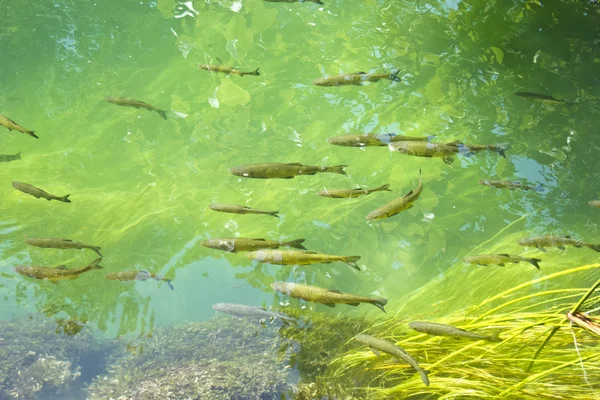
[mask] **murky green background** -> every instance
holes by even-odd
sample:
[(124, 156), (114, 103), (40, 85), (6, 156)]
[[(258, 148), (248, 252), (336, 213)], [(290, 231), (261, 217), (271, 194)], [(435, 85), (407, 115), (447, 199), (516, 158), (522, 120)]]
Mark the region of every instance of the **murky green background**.
[[(599, 196), (600, 58), (598, 3), (581, 1), (390, 1), (325, 0), (325, 6), (308, 3), (265, 3), (261, 1), (190, 1), (194, 11), (174, 1), (44, 1), (2, 0), (0, 30), (0, 113), (37, 132), (39, 140), (0, 128), (0, 154), (22, 153), (22, 160), (0, 165), (0, 316), (4, 318), (31, 313), (86, 320), (106, 336), (146, 333), (154, 327), (211, 318), (215, 302), (275, 305), (288, 299), (274, 295), (268, 285), (275, 280), (293, 280), (360, 294), (378, 294), (389, 298), (388, 312), (394, 315), (404, 307), (400, 299), (437, 279), (438, 314), (461, 308), (511, 285), (573, 266), (598, 261), (598, 254), (589, 249), (550, 250), (548, 255), (516, 246), (518, 238), (535, 234), (570, 235), (594, 243), (600, 242), (597, 226), (600, 212), (586, 203)], [(506, 160), (491, 152), (459, 159), (450, 167), (438, 159), (421, 159), (390, 153), (386, 147), (361, 149), (331, 146), (326, 138), (344, 133), (374, 133), (437, 135), (437, 140), (512, 144)], [(342, 264), (290, 268), (254, 264), (242, 254), (228, 254), (198, 246), (202, 239), (233, 236), (285, 239), (306, 238), (306, 247), (325, 253), (362, 256), (360, 273)], [(13, 271), (15, 265), (82, 267), (96, 257), (92, 252), (32, 248), (23, 243), (23, 237), (62, 237), (102, 246), (104, 269), (58, 285), (24, 278)], [(258, 162), (299, 162), (311, 165), (348, 164), (348, 175), (322, 174), (287, 180), (245, 180), (227, 173), (231, 166)], [(381, 82), (362, 87), (315, 87), (310, 83), (321, 76), (358, 71), (385, 72), (401, 68), (402, 83)], [(416, 186), (420, 168), (425, 188), (414, 208), (390, 219), (366, 223), (365, 214)], [(542, 256), (541, 272), (526, 264), (492, 268), (465, 266), (459, 262), (465, 255), (489, 252)], [(156, 281), (126, 283), (104, 280), (103, 273), (143, 268), (173, 278), (174, 292)], [(315, 193), (324, 188), (376, 187), (388, 182), (393, 191), (350, 200), (322, 198)], [(216, 213), (207, 208), (213, 201), (281, 211), (281, 219)], [(25, 181), (60, 196), (71, 192), (72, 205), (35, 199), (11, 188), (11, 180)], [(545, 186), (544, 193), (497, 190), (477, 184), (483, 178), (520, 180)], [(104, 96), (127, 96), (170, 110), (167, 122), (150, 112), (105, 103)], [(261, 76), (233, 77), (200, 70), (195, 65), (217, 61), (246, 70), (261, 68)], [(575, 102), (574, 106), (535, 103), (513, 95), (515, 91), (537, 91)], [(375, 307), (317, 307), (317, 311), (377, 315)], [(563, 286), (590, 286), (592, 281), (566, 281)], [(460, 273), (446, 277), (453, 265)]]

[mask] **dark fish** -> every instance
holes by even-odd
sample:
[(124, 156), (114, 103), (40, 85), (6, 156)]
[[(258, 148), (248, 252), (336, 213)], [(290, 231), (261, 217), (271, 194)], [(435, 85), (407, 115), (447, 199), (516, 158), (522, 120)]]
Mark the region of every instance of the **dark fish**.
[(262, 249), (275, 249), (286, 246), (292, 247), (304, 250), (307, 250), (302, 244), (306, 239), (300, 239), (289, 241), (278, 241), (266, 240), (262, 238), (253, 239), (247, 238), (217, 238), (204, 241), (200, 244), (203, 246), (228, 252), (251, 251)]
[(318, 191), (318, 195), (325, 197), (336, 198), (353, 198), (381, 191), (391, 191), (389, 188), (389, 184), (385, 184), (380, 187), (371, 189), (355, 188), (357, 189), (326, 189), (319, 192)]
[(515, 95), (535, 101), (545, 102), (552, 103), (563, 103), (570, 104), (567, 101), (555, 98), (552, 96), (548, 95), (529, 92), (516, 92)]
[(225, 204), (211, 204), (209, 207), (211, 210), (228, 213), (241, 214), (260, 214), (273, 216), (279, 218), (278, 214), (280, 211), (263, 211), (250, 208), (251, 207), (244, 206)]
[(21, 159), (21, 152), (18, 153), (14, 155), (0, 155), (0, 162), (8, 162)]
[(255, 69), (254, 71), (246, 72), (239, 71), (237, 68), (211, 64), (205, 65), (200, 64), (197, 66), (201, 69), (211, 72), (225, 73), (231, 75), (236, 75), (240, 76), (251, 75), (258, 76), (260, 75), (259, 71), (260, 67)]
[(535, 258), (530, 258), (519, 256), (512, 256), (508, 254), (485, 254), (476, 256), (466, 257), (463, 261), (468, 264), (489, 265), (498, 265), (502, 267), (507, 263), (518, 263), (524, 261), (534, 265), (537, 269), (541, 269), (538, 263), (543, 260)]
[(141, 270), (139, 271), (125, 271), (109, 273), (105, 275), (105, 278), (111, 280), (127, 281), (138, 280), (144, 281), (148, 279), (154, 279), (158, 281), (162, 281), (166, 282), (170, 289), (174, 291), (171, 281), (173, 281), (155, 273), (151, 273), (145, 270)]
[(518, 181), (498, 180), (480, 180), (479, 182), (481, 185), (498, 188), (505, 188), (511, 190), (517, 189), (528, 190), (542, 191), (543, 189), (542, 185), (540, 184), (534, 187), (532, 186), (526, 185)]
[(35, 136), (35, 131), (31, 131), (26, 129), (18, 124), (14, 121), (2, 115), (0, 115), (0, 125), (5, 127), (6, 128), (10, 131), (15, 130), (24, 134), (26, 134), (35, 138), (39, 138), (36, 134)]
[(355, 263), (362, 257), (358, 256), (344, 256), (324, 254), (310, 251), (284, 250), (258, 250), (246, 254), (247, 257), (253, 260), (264, 263), (268, 263), (276, 265), (307, 265), (319, 263), (325, 263), (342, 262), (360, 271), (360, 267)]
[(250, 306), (246, 305), (226, 303), (217, 303), (211, 307), (216, 311), (226, 313), (240, 318), (261, 319), (279, 318), (283, 321), (294, 321), (294, 319), (282, 314), (273, 312), (261, 307)]
[(519, 245), (527, 247), (535, 247), (540, 250), (546, 252), (545, 247), (556, 247), (562, 250), (564, 250), (567, 245), (573, 246), (578, 248), (587, 247), (600, 253), (600, 245), (591, 244), (578, 240), (574, 239), (569, 236), (541, 236), (539, 237), (534, 237), (522, 239), (517, 242)]
[(424, 137), (413, 137), (394, 134), (390, 133), (385, 134), (354, 135), (347, 135), (332, 137), (328, 139), (328, 143), (335, 145), (349, 147), (385, 146), (392, 142), (407, 141), (429, 141), (436, 136), (432, 135)]
[(430, 383), (428, 377), (429, 371), (422, 369), (414, 359), (405, 351), (391, 342), (368, 335), (362, 334), (356, 335), (356, 340), (370, 347), (375, 355), (379, 356), (381, 352), (391, 355), (406, 362), (419, 373), (421, 379), (427, 387)]
[(98, 258), (89, 265), (85, 267), (77, 269), (68, 269), (63, 265), (54, 268), (34, 266), (18, 266), (14, 268), (16, 272), (22, 275), (37, 279), (42, 279), (50, 281), (53, 283), (57, 283), (61, 280), (70, 279), (75, 279), (80, 275), (86, 272), (103, 268), (98, 264), (103, 258)]
[(156, 111), (164, 120), (168, 120), (167, 119), (166, 111), (157, 108), (147, 103), (140, 101), (132, 99), (121, 97), (106, 97), (105, 100), (111, 103), (122, 106), (131, 107), (139, 109), (145, 109), (151, 111)]
[(419, 332), (435, 336), (444, 336), (466, 338), (478, 340), (483, 340), (493, 342), (500, 342), (503, 340), (498, 336), (499, 332), (486, 336), (467, 331), (453, 326), (429, 322), (411, 322), (409, 325), (410, 328)]
[(409, 209), (413, 207), (413, 203), (418, 199), (423, 189), (421, 175), (421, 171), (419, 170), (420, 179), (417, 188), (408, 192), (407, 194), (384, 205), (369, 213), (366, 217), (367, 220), (375, 220), (387, 218)]
[(25, 183), (13, 181), (12, 186), (16, 189), (27, 194), (29, 194), (37, 198), (43, 198), (49, 201), (54, 200), (68, 203), (72, 202), (68, 199), (70, 194), (61, 197), (50, 194), (41, 189)]
[(26, 243), (32, 246), (43, 248), (71, 249), (89, 249), (97, 253), (101, 257), (103, 257), (100, 251), (101, 247), (82, 243), (73, 241), (68, 239), (46, 238), (25, 238), (25, 243)]
[(400, 71), (394, 73), (372, 74), (368, 74), (365, 72), (359, 72), (347, 74), (337, 75), (317, 79), (313, 81), (313, 84), (319, 86), (327, 86), (362, 85), (366, 82), (377, 82), (382, 79), (387, 79), (393, 81), (400, 81), (401, 79), (397, 76)]
[(297, 163), (291, 163), (287, 164), (279, 163), (266, 163), (262, 164), (251, 164), (243, 165), (231, 168), (229, 172), (234, 175), (248, 178), (269, 179), (279, 178), (280, 179), (292, 179), (296, 176), (301, 175), (313, 175), (324, 172), (336, 173), (346, 175), (345, 169), (346, 165), (340, 165), (329, 167), (310, 166)]

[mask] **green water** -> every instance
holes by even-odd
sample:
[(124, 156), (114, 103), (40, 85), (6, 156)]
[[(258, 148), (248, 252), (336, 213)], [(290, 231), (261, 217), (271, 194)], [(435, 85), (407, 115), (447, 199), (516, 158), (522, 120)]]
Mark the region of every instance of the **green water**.
[[(592, 243), (600, 242), (597, 223), (600, 213), (587, 203), (599, 196), (600, 55), (598, 3), (566, 0), (539, 4), (534, 1), (326, 1), (324, 6), (308, 3), (267, 3), (259, 0), (191, 2), (196, 13), (173, 1), (41, 1), (3, 0), (0, 27), (0, 113), (37, 132), (39, 140), (0, 127), (0, 154), (22, 153), (22, 159), (0, 165), (0, 317), (42, 313), (49, 317), (87, 321), (101, 335), (142, 334), (160, 326), (212, 318), (212, 303), (225, 302), (273, 306), (288, 304), (288, 297), (275, 295), (268, 285), (275, 281), (289, 280), (366, 295), (386, 296), (391, 316), (404, 308), (399, 300), (435, 279), (447, 287), (455, 301), (435, 310), (440, 313), (470, 306), (468, 299), (483, 298), (509, 286), (569, 267), (598, 261), (597, 253), (589, 249), (550, 250), (548, 255), (516, 245), (519, 238), (535, 234), (570, 235)], [(361, 256), (362, 273), (340, 263), (305, 267), (282, 267), (256, 264), (243, 256), (200, 247), (200, 240), (234, 236), (277, 240), (306, 238), (306, 248), (324, 253)], [(360, 149), (331, 146), (326, 138), (344, 134), (388, 132), (413, 136), (436, 135), (439, 142), (511, 143), (505, 159), (490, 151), (457, 159), (450, 167), (438, 159), (417, 158), (391, 152), (385, 147)], [(96, 258), (93, 252), (33, 248), (23, 242), (23, 237), (61, 237), (102, 246), (104, 268), (56, 285), (19, 276), (12, 269), (17, 265), (81, 267)], [(323, 166), (347, 164), (348, 175), (320, 174), (287, 180), (245, 180), (227, 173), (230, 166), (263, 162), (294, 162)], [(316, 87), (310, 83), (318, 77), (359, 71), (386, 72), (400, 70), (401, 82), (382, 81), (360, 87)], [(458, 262), (475, 250), (542, 257), (540, 272), (527, 264), (475, 269)], [(421, 169), (424, 189), (414, 208), (386, 220), (366, 222), (366, 214), (416, 186)], [(144, 268), (172, 279), (175, 290), (155, 281), (128, 283), (105, 280), (103, 273)], [(324, 188), (376, 187), (388, 183), (392, 190), (354, 199), (321, 198), (316, 193)], [(207, 208), (212, 202), (245, 205), (264, 210), (280, 210), (281, 218), (217, 213)], [(72, 204), (39, 200), (11, 188), (11, 180), (30, 183), (57, 195), (71, 194)], [(476, 183), (485, 178), (517, 180), (545, 187), (541, 193), (490, 189)], [(169, 111), (165, 122), (156, 113), (113, 105), (103, 100), (107, 96), (126, 96)], [(260, 67), (261, 75), (241, 77), (210, 73), (195, 65), (220, 62), (248, 71)], [(517, 91), (539, 92), (572, 101), (574, 105), (537, 103), (513, 95)], [(382, 313), (368, 304), (356, 308), (315, 306), (316, 311), (361, 315)], [(564, 287), (590, 286), (594, 282), (566, 279)], [(445, 280), (453, 265), (461, 279)], [(469, 295), (469, 285), (478, 285), (477, 297)], [(440, 290), (440, 302), (449, 296)]]

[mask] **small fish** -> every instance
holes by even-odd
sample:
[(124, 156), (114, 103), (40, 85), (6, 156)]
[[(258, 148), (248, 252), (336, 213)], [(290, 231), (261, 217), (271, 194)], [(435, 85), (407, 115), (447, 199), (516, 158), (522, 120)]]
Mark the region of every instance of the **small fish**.
[(454, 144), (434, 143), (430, 142), (412, 141), (403, 141), (399, 142), (391, 142), (388, 146), (391, 151), (399, 152), (407, 155), (433, 158), (431, 157), (441, 158), (445, 163), (449, 165), (453, 163), (454, 159), (453, 155), (459, 153), (459, 148)]
[(598, 208), (600, 208), (600, 200), (593, 200), (588, 203), (588, 204), (593, 207)]
[(320, 0), (265, 0), (263, 1), (270, 2), (287, 2), (285, 3), (299, 2), (303, 3), (304, 2), (313, 2), (317, 4), (323, 5), (324, 3)]
[(98, 258), (89, 265), (85, 267), (77, 269), (67, 269), (65, 265), (58, 266), (53, 268), (49, 267), (31, 266), (19, 266), (15, 267), (15, 271), (20, 274), (31, 278), (47, 280), (57, 284), (60, 280), (71, 279), (75, 279), (80, 275), (86, 272), (103, 268), (99, 264), (102, 258)]
[(413, 137), (394, 134), (390, 133), (374, 135), (376, 134), (363, 135), (347, 135), (332, 137), (328, 139), (328, 143), (335, 145), (349, 147), (385, 146), (392, 142), (407, 141), (429, 141), (436, 136), (432, 135), (424, 137)]
[(535, 258), (529, 258), (518, 256), (512, 256), (508, 254), (485, 254), (476, 256), (466, 257), (463, 261), (468, 264), (489, 265), (498, 265), (502, 267), (507, 263), (518, 263), (524, 261), (529, 263), (535, 266), (539, 271), (540, 267), (538, 263), (543, 260)]
[(357, 341), (369, 346), (372, 351), (375, 355), (379, 356), (381, 352), (391, 355), (406, 362), (419, 373), (421, 379), (426, 386), (430, 386), (430, 382), (428, 378), (429, 371), (422, 369), (414, 359), (405, 351), (391, 342), (368, 335), (360, 334), (355, 337)]
[(385, 312), (384, 307), (387, 303), (387, 299), (380, 297), (375, 297), (371, 298), (367, 297), (344, 293), (338, 290), (332, 290), (303, 284), (288, 282), (275, 282), (270, 285), (273, 289), (283, 294), (296, 298), (302, 299), (306, 301), (314, 302), (323, 304), (329, 307), (335, 307), (335, 304), (345, 304), (353, 306), (357, 306), (361, 303), (368, 303), (373, 305)]
[(435, 336), (442, 336), (457, 337), (494, 342), (501, 342), (502, 340), (499, 336), (499, 331), (489, 336), (485, 336), (464, 330), (453, 326), (429, 322), (411, 322), (409, 325), (410, 328), (419, 332)]
[(511, 190), (517, 189), (528, 190), (541, 191), (544, 189), (540, 183), (535, 187), (523, 184), (519, 181), (497, 180), (479, 180), (479, 184), (486, 186), (498, 188), (505, 188)]
[(49, 201), (55, 200), (67, 203), (72, 203), (69, 199), (70, 194), (61, 197), (50, 194), (43, 190), (33, 186), (29, 184), (24, 183), (15, 181), (12, 181), (12, 186), (16, 189), (27, 194), (29, 194), (37, 198), (43, 198)]
[(262, 238), (216, 238), (203, 241), (201, 245), (205, 247), (216, 249), (228, 252), (251, 251), (263, 249), (275, 249), (287, 246), (304, 250), (307, 250), (302, 244), (306, 239), (299, 239), (288, 241), (278, 241), (266, 240)]
[(369, 189), (358, 188), (354, 189), (326, 189), (318, 192), (319, 196), (334, 198), (353, 198), (381, 191), (391, 191), (388, 183), (377, 188)]
[(421, 170), (419, 170), (419, 183), (416, 189), (410, 191), (404, 196), (396, 199), (384, 205), (369, 213), (366, 217), (367, 220), (375, 220), (387, 218), (409, 209), (413, 207), (413, 203), (418, 199), (423, 189), (421, 174)]
[(164, 120), (168, 120), (167, 119), (166, 111), (157, 108), (147, 103), (140, 101), (132, 99), (121, 97), (106, 97), (105, 99), (107, 102), (121, 106), (131, 107), (139, 109), (145, 109), (151, 111), (156, 111)]
[(569, 236), (542, 236), (540, 237), (534, 237), (522, 239), (517, 242), (520, 245), (526, 247), (535, 247), (539, 250), (546, 252), (545, 247), (556, 247), (563, 251), (567, 245), (573, 246), (578, 248), (587, 247), (600, 253), (600, 245), (591, 244), (578, 240), (574, 239)]
[(125, 271), (109, 273), (105, 275), (105, 278), (110, 280), (129, 281), (136, 280), (145, 281), (148, 279), (154, 279), (158, 281), (162, 281), (166, 282), (170, 289), (175, 290), (171, 283), (172, 280), (164, 277), (155, 273), (151, 273), (145, 270), (141, 270), (139, 271)]
[(358, 72), (354, 73), (330, 76), (324, 78), (320, 78), (313, 81), (313, 84), (317, 86), (335, 86), (356, 85), (360, 86), (367, 82), (377, 82), (382, 79), (387, 79), (391, 81), (400, 81), (401, 79), (397, 76), (400, 71), (400, 70), (394, 73), (368, 74), (365, 72)]
[(362, 257), (358, 256), (343, 256), (323, 254), (310, 251), (284, 250), (260, 250), (248, 253), (247, 252), (246, 257), (259, 262), (277, 265), (308, 265), (320, 263), (325, 263), (342, 262), (360, 271), (362, 269), (355, 263)]
[(2, 115), (0, 115), (0, 125), (5, 127), (6, 128), (10, 131), (15, 130), (24, 134), (26, 134), (33, 137), (37, 139), (39, 139), (39, 138), (36, 134), (35, 136), (35, 131), (31, 131), (26, 129), (18, 124), (14, 121)]
[(282, 314), (273, 312), (261, 307), (250, 306), (246, 305), (225, 303), (217, 303), (211, 307), (216, 311), (229, 314), (240, 318), (261, 319), (265, 319), (278, 318), (285, 322), (290, 321), (294, 321), (294, 319)]
[(8, 162), (21, 159), (21, 152), (18, 153), (14, 155), (0, 155), (0, 162)]
[(505, 143), (490, 145), (467, 144), (457, 141), (449, 144), (454, 145), (458, 148), (460, 154), (470, 156), (478, 152), (488, 150), (496, 152), (505, 159), (506, 157), (505, 151), (511, 146), (507, 143)]
[(567, 101), (555, 98), (552, 96), (548, 95), (529, 92), (516, 92), (515, 95), (535, 101), (545, 102), (552, 103), (563, 103), (570, 104)]
[(346, 175), (345, 169), (346, 165), (340, 165), (329, 167), (310, 166), (297, 163), (281, 164), (283, 163), (266, 163), (264, 164), (251, 164), (243, 165), (231, 168), (229, 172), (234, 175), (248, 178), (269, 179), (279, 178), (280, 179), (292, 179), (296, 176), (301, 175), (313, 175), (324, 172), (335, 173)]
[(260, 75), (259, 71), (260, 67), (255, 69), (254, 71), (246, 72), (239, 71), (237, 68), (211, 64), (205, 65), (200, 64), (197, 66), (201, 69), (211, 72), (225, 73), (231, 75), (236, 75), (240, 76), (251, 75), (258, 76)]
[(97, 253), (101, 257), (103, 257), (99, 250), (101, 249), (101, 247), (82, 243), (73, 241), (68, 239), (46, 238), (25, 238), (25, 243), (32, 246), (43, 248), (71, 249), (89, 249)]
[(226, 213), (243, 214), (259, 214), (268, 215), (279, 218), (278, 213), (280, 211), (266, 211), (256, 210), (246, 206), (233, 205), (227, 204), (212, 204), (208, 207), (212, 210)]

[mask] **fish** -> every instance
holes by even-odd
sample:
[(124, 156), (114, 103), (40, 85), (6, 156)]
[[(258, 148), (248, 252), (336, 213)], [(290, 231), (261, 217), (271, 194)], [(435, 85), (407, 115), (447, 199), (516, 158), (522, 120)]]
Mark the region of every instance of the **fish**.
[(542, 236), (538, 237), (534, 237), (521, 239), (516, 243), (525, 247), (535, 247), (539, 250), (546, 252), (546, 247), (556, 247), (563, 251), (567, 245), (573, 246), (578, 248), (587, 247), (600, 253), (600, 245), (586, 243), (580, 240), (574, 239), (569, 236)]
[(346, 175), (345, 169), (348, 165), (340, 165), (329, 167), (310, 166), (297, 163), (290, 163), (286, 164), (280, 163), (266, 163), (262, 164), (250, 164), (233, 167), (228, 171), (234, 175), (248, 178), (267, 179), (272, 179), (276, 178), (283, 179), (292, 179), (296, 176), (301, 175), (313, 175), (324, 172), (335, 173)]
[(33, 196), (38, 199), (43, 198), (49, 201), (54, 200), (63, 202), (68, 203), (72, 203), (69, 199), (70, 194), (63, 196), (57, 196), (50, 194), (43, 190), (29, 184), (15, 181), (13, 181), (12, 186), (16, 189), (24, 193), (29, 194)]
[(99, 264), (102, 258), (98, 258), (87, 266), (82, 268), (71, 269), (67, 269), (65, 265), (61, 265), (57, 267), (26, 266), (16, 266), (15, 271), (20, 274), (31, 278), (47, 280), (57, 284), (60, 280), (75, 279), (80, 275), (89, 271), (101, 269), (103, 268)]
[(19, 124), (12, 120), (2, 115), (0, 115), (0, 125), (5, 127), (6, 128), (10, 131), (15, 130), (24, 134), (26, 134), (37, 139), (39, 139), (39, 138), (36, 134), (35, 136), (35, 131), (28, 130), (21, 126)]
[(95, 252), (101, 257), (103, 257), (100, 251), (101, 247), (82, 243), (73, 241), (68, 239), (48, 238), (29, 238), (25, 237), (25, 242), (29, 245), (42, 248), (72, 249), (89, 249)]
[(465, 144), (461, 142), (457, 141), (449, 144), (457, 146), (459, 153), (468, 156), (470, 156), (478, 152), (488, 150), (496, 152), (505, 159), (506, 157), (505, 151), (511, 146), (507, 143), (503, 143), (490, 145), (469, 144)]
[(570, 103), (564, 100), (555, 98), (553, 96), (549, 95), (535, 93), (529, 92), (516, 92), (515, 95), (535, 101), (545, 102), (552, 103), (563, 103), (570, 104)]
[(168, 285), (171, 290), (175, 290), (172, 284), (171, 285), (172, 280), (157, 274), (148, 272), (147, 270), (141, 270), (139, 271), (136, 270), (132, 271), (126, 271), (116, 272), (105, 274), (105, 278), (111, 280), (128, 281), (137, 280), (144, 281), (148, 279), (154, 279), (158, 281), (164, 281)]
[(324, 3), (320, 0), (265, 0), (263, 1), (270, 2), (284, 2), (288, 3), (297, 2), (303, 3), (304, 2), (313, 2), (317, 4), (323, 5)]
[(21, 152), (18, 153), (13, 155), (0, 155), (0, 162), (8, 162), (21, 159)]
[(421, 170), (419, 170), (419, 183), (416, 189), (410, 191), (405, 195), (394, 200), (384, 205), (369, 213), (366, 217), (367, 220), (375, 220), (387, 218), (409, 209), (413, 207), (413, 203), (418, 199), (423, 189), (421, 174)]
[(479, 180), (479, 184), (486, 186), (498, 188), (505, 188), (511, 190), (517, 189), (528, 190), (541, 191), (544, 189), (540, 183), (536, 187), (532, 186), (526, 185), (518, 181), (498, 180)]
[(258, 250), (246, 254), (246, 257), (259, 262), (277, 265), (308, 265), (320, 263), (325, 263), (342, 262), (360, 271), (362, 269), (355, 263), (362, 257), (358, 256), (344, 256), (323, 254), (311, 251), (285, 250)]
[(231, 75), (236, 75), (240, 76), (251, 75), (258, 76), (260, 75), (259, 71), (260, 67), (252, 71), (248, 72), (244, 72), (240, 71), (235, 67), (228, 67), (219, 65), (211, 64), (204, 65), (202, 64), (198, 64), (198, 68), (212, 72), (225, 73)]
[(519, 256), (512, 256), (508, 254), (485, 254), (476, 256), (466, 257), (463, 261), (468, 264), (489, 265), (498, 265), (502, 267), (507, 263), (518, 263), (524, 261), (529, 263), (536, 267), (539, 271), (540, 267), (538, 263), (543, 260), (536, 258), (530, 258)]
[(387, 133), (385, 134), (352, 135), (347, 135), (331, 137), (328, 139), (328, 143), (339, 146), (352, 147), (383, 146), (387, 146), (390, 142), (409, 141), (429, 141), (436, 137), (432, 135), (424, 137), (414, 137), (399, 135), (391, 133)]
[(380, 297), (367, 297), (344, 293), (338, 290), (333, 290), (302, 284), (290, 282), (275, 282), (271, 284), (271, 288), (281, 293), (289, 296), (307, 301), (319, 303), (323, 304), (329, 307), (335, 307), (335, 304), (346, 304), (352, 306), (357, 306), (361, 303), (367, 303), (375, 306), (385, 312), (384, 306), (387, 304), (387, 299)]
[(205, 247), (211, 248), (233, 253), (241, 251), (252, 251), (262, 249), (276, 249), (280, 247), (291, 247), (304, 250), (307, 250), (302, 244), (306, 239), (299, 239), (288, 241), (278, 241), (266, 240), (263, 238), (214, 238), (202, 242), (201, 245)]
[(379, 356), (381, 352), (391, 355), (406, 362), (414, 369), (418, 372), (421, 379), (426, 386), (431, 385), (428, 377), (429, 371), (425, 370), (418, 365), (417, 361), (412, 358), (408, 353), (398, 346), (387, 340), (381, 339), (365, 334), (358, 334), (355, 338), (359, 342), (368, 346), (375, 355)]
[(353, 198), (381, 191), (391, 191), (389, 188), (389, 184), (386, 184), (379, 187), (371, 189), (364, 189), (359, 187), (355, 189), (325, 189), (318, 192), (319, 196), (334, 198)]
[(391, 151), (413, 156), (426, 157), (432, 157), (441, 158), (445, 163), (449, 165), (453, 163), (454, 159), (453, 155), (459, 153), (459, 148), (454, 144), (450, 144), (416, 141), (402, 141), (398, 142), (391, 142), (388, 146)]
[(420, 322), (418, 321), (409, 323), (409, 327), (413, 330), (435, 336), (442, 336), (466, 338), (478, 340), (483, 340), (491, 342), (501, 342), (502, 340), (499, 336), (499, 332), (496, 332), (491, 335), (487, 336), (464, 330), (453, 326), (430, 322)]
[(217, 303), (212, 305), (212, 308), (216, 311), (229, 314), (240, 318), (261, 319), (265, 319), (278, 318), (285, 322), (291, 321), (295, 321), (293, 318), (279, 313), (273, 312), (261, 307), (250, 306), (246, 305), (226, 303)]
[(588, 203), (588, 204), (593, 207), (598, 208), (600, 208), (600, 200), (593, 200)]
[(105, 99), (107, 102), (121, 106), (131, 107), (139, 109), (145, 109), (151, 111), (156, 111), (162, 119), (167, 120), (167, 116), (166, 111), (157, 108), (145, 102), (127, 98), (123, 97), (106, 97)]
[(263, 211), (250, 208), (251, 207), (244, 206), (225, 204), (212, 204), (208, 207), (212, 210), (226, 213), (243, 214), (260, 214), (269, 215), (274, 217), (279, 218), (278, 213), (280, 211)]
[(398, 76), (399, 70), (397, 72), (393, 73), (367, 74), (366, 72), (359, 72), (339, 75), (335, 75), (317, 79), (312, 82), (315, 86), (336, 86), (355, 85), (360, 86), (367, 82), (377, 82), (383, 79), (387, 79), (391, 81), (402, 81)]

